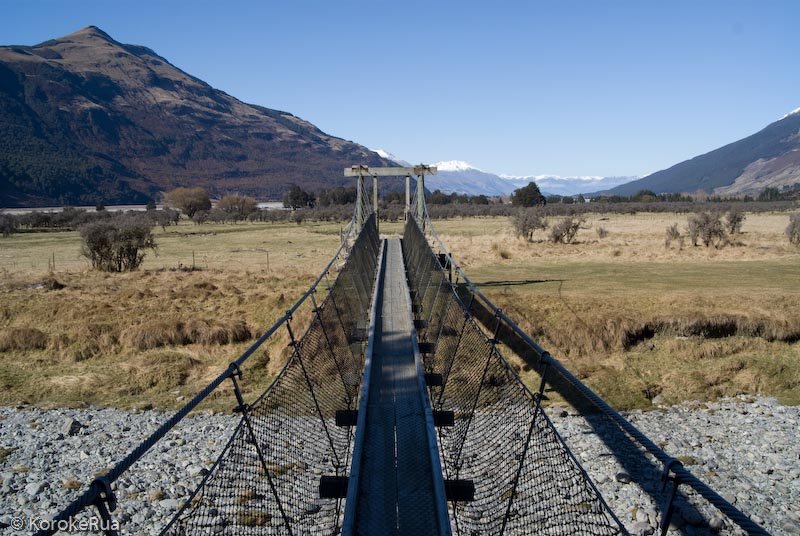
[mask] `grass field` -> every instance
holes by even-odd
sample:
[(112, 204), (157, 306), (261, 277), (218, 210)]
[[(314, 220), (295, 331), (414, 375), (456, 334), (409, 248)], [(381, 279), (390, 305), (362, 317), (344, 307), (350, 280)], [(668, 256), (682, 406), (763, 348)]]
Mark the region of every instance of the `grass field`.
[[(650, 214), (629, 215), (590, 215), (575, 244), (557, 245), (545, 241), (543, 232), (530, 243), (515, 237), (507, 219), (456, 220), (437, 222), (435, 228), (472, 280), (501, 308), (615, 405), (622, 408), (649, 407), (654, 396), (667, 403), (690, 399), (705, 399), (745, 392), (772, 395), (787, 403), (800, 403), (800, 284), (800, 250), (790, 245), (783, 234), (789, 220), (786, 213), (748, 215), (741, 233), (733, 238), (737, 245), (719, 249), (691, 246), (664, 248), (665, 227), (676, 222), (685, 227), (686, 215)], [(596, 228), (602, 225), (609, 234), (600, 240)]]
[[(187, 223), (157, 231), (158, 254), (149, 253), (140, 271), (124, 274), (106, 274), (93, 271), (80, 255), (80, 238), (75, 232), (23, 233), (0, 240), (0, 351), (0, 387), (0, 403), (13, 404), (24, 402), (53, 406), (95, 404), (127, 407), (152, 404), (157, 407), (175, 407), (210, 381), (289, 308), (318, 275), (339, 245), (338, 224), (282, 224), (196, 225)], [(244, 391), (254, 395), (267, 386), (288, 355), (286, 334), (282, 332), (249, 362), (253, 369), (244, 377)], [(210, 402), (215, 407), (233, 407), (230, 395)], [(298, 325), (303, 325), (309, 313), (304, 307), (297, 316)], [(56, 271), (48, 273), (48, 258), (55, 258)], [(65, 288), (53, 290), (53, 280)], [(191, 271), (193, 251), (197, 270)]]
[[(438, 221), (435, 228), (469, 275), (496, 304), (619, 408), (646, 407), (655, 395), (665, 402), (746, 392), (778, 396), (783, 402), (800, 403), (800, 252), (782, 234), (788, 222), (787, 213), (749, 215), (735, 245), (718, 250), (692, 246), (664, 248), (664, 232), (674, 221), (685, 227), (685, 214), (590, 215), (575, 244), (553, 245), (540, 233), (531, 244), (515, 237), (507, 217)], [(127, 407), (145, 404), (174, 408), (210, 380), (289, 307), (318, 274), (338, 245), (339, 224), (282, 224), (182, 225), (157, 230), (158, 253), (148, 255), (141, 270), (130, 274), (103, 274), (91, 271), (80, 253), (80, 238), (75, 232), (23, 233), (0, 239), (0, 403), (51, 405), (106, 404)], [(289, 355), (283, 333), (252, 359), (244, 387), (252, 396), (264, 388)], [(231, 398), (224, 394), (210, 403), (218, 408), (231, 408)], [(382, 233), (401, 233), (401, 224), (383, 224)], [(602, 240), (595, 230), (601, 225), (609, 232)]]

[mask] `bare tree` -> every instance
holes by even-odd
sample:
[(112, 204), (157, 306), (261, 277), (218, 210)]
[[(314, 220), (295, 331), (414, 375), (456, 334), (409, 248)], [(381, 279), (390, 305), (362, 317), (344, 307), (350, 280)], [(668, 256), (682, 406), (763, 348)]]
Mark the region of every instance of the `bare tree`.
[(727, 242), (727, 236), (722, 222), (719, 215), (708, 212), (703, 212), (689, 217), (687, 230), (694, 246), (698, 246), (698, 238), (707, 247), (712, 245), (717, 248), (724, 246)]
[(203, 188), (177, 188), (164, 194), (164, 199), (166, 203), (173, 207), (178, 208), (186, 214), (191, 219), (198, 210), (210, 210), (211, 206), (211, 202), (208, 194)]
[(250, 197), (246, 197), (237, 195), (226, 195), (217, 203), (216, 208), (228, 215), (229, 219), (234, 220), (241, 220), (245, 219), (258, 208), (256, 200)]
[(725, 226), (727, 231), (730, 235), (741, 233), (741, 229), (746, 217), (744, 213), (738, 208), (732, 208), (725, 214)]
[(530, 242), (535, 231), (540, 230), (545, 230), (548, 226), (540, 211), (533, 209), (522, 209), (512, 216), (512, 220), (517, 238), (523, 237)]

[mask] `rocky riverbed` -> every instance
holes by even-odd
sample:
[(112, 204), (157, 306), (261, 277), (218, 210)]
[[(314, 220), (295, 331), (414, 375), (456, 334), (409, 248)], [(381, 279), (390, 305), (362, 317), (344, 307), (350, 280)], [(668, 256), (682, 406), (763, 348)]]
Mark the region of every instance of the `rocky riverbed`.
[[(728, 501), (772, 534), (799, 535), (800, 528), (800, 407), (781, 406), (773, 399), (742, 396), (707, 403), (695, 402), (643, 412), (635, 411), (626, 414), (628, 420), (670, 455), (678, 459), (685, 467)], [(661, 478), (662, 465), (630, 442), (605, 418), (584, 418), (553, 406), (548, 412), (560, 433), (594, 481), (607, 503), (633, 534), (658, 534), (657, 525), (670, 488), (664, 490)], [(677, 499), (677, 510), (672, 519), (672, 529), (684, 534), (741, 533), (732, 523), (704, 500), (683, 486), (685, 497)]]
[[(656, 443), (681, 460), (687, 468), (773, 534), (800, 534), (800, 408), (780, 406), (773, 399), (741, 397), (706, 403), (692, 403), (645, 412), (630, 412), (628, 418)], [(15, 531), (11, 525), (21, 520), (49, 518), (80, 494), (82, 486), (119, 460), (170, 415), (159, 411), (132, 412), (110, 409), (72, 409), (0, 408), (0, 522), (4, 534), (28, 534), (31, 527)], [(203, 476), (225, 444), (238, 419), (233, 415), (199, 414), (186, 419), (116, 483), (119, 507), (113, 516), (121, 521), (123, 534), (156, 534)], [(619, 518), (633, 534), (654, 534), (666, 494), (661, 490), (660, 465), (629, 442), (603, 417), (586, 419), (557, 407), (547, 409), (557, 428)], [(738, 534), (735, 527), (702, 499), (691, 494), (678, 500), (672, 525), (674, 534)]]

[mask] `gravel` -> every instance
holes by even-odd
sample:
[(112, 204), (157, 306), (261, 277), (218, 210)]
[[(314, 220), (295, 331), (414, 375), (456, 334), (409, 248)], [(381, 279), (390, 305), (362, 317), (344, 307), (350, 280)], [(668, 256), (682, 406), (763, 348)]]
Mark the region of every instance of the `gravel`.
[[(172, 414), (156, 411), (124, 411), (112, 409), (62, 409), (10, 408), (0, 408), (0, 447), (14, 449), (0, 465), (0, 527), (11, 524), (14, 517), (26, 519), (49, 519), (84, 491), (86, 485), (125, 456)], [(120, 504), (112, 516), (122, 522), (122, 531), (127, 534), (157, 534), (188, 495), (199, 483), (223, 448), (238, 421), (238, 416), (202, 413), (187, 418), (181, 423), (116, 482), (115, 490)], [(30, 534), (30, 525), (26, 530), (15, 531), (10, 527), (0, 530), (4, 534)]]
[[(629, 420), (671, 455), (679, 458), (688, 469), (774, 535), (800, 534), (800, 408), (783, 406), (768, 398), (739, 397), (706, 403), (692, 402), (677, 406), (627, 413)], [(11, 525), (15, 517), (49, 519), (83, 491), (85, 484), (117, 462), (172, 414), (155, 411), (126, 411), (111, 409), (44, 409), (0, 407), (0, 445), (8, 455), (0, 464), (0, 527)], [(188, 417), (115, 484), (120, 507), (112, 515), (122, 522), (123, 534), (157, 534), (209, 470), (239, 420), (235, 415), (203, 413)], [(603, 417), (584, 418), (558, 406), (546, 410), (561, 434), (617, 516), (633, 534), (658, 534), (657, 526), (666, 497), (660, 478), (661, 465), (630, 443)], [(741, 532), (701, 498), (689, 493), (677, 499), (671, 532), (687, 534), (737, 534)], [(2, 529), (3, 534), (29, 534), (30, 530), (15, 531), (10, 527)]]
[[(773, 399), (741, 396), (705, 403), (695, 401), (676, 406), (625, 413), (628, 420), (670, 455), (679, 459), (687, 469), (773, 535), (800, 535), (800, 407), (782, 406)], [(613, 511), (633, 534), (658, 533), (658, 523), (670, 489), (662, 491), (661, 464), (629, 442), (612, 423), (603, 417), (585, 418), (561, 408), (549, 408), (548, 413), (565, 441), (586, 470)], [(683, 486), (684, 497), (678, 497), (672, 525), (685, 534), (738, 534), (742, 532), (703, 499)]]

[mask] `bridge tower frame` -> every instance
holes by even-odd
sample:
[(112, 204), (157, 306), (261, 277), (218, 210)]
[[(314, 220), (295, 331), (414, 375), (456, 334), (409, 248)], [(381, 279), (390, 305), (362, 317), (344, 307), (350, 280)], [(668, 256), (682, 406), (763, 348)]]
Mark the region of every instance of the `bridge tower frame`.
[(365, 185), (365, 178), (372, 176), (373, 187), (372, 192), (372, 202), (377, 224), (379, 208), (378, 183), (378, 177), (405, 177), (405, 204), (404, 217), (405, 221), (412, 209), (411, 188), (411, 175), (416, 176), (416, 218), (419, 223), (424, 225), (425, 215), (425, 198), (424, 181), (425, 175), (437, 175), (437, 167), (421, 164), (413, 167), (379, 167), (371, 168), (365, 165), (355, 165), (344, 169), (344, 177), (355, 177), (357, 181), (357, 195), (355, 211), (355, 223), (358, 231), (362, 228), (366, 218), (365, 211), (367, 204)]

